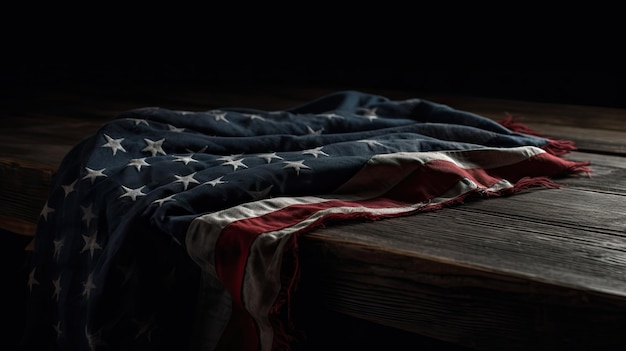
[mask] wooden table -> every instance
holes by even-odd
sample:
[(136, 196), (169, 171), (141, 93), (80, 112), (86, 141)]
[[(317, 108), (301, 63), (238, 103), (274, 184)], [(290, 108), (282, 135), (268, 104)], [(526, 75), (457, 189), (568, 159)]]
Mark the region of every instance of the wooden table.
[[(599, 349), (626, 348), (626, 123), (626, 111), (621, 109), (474, 98), (427, 96), (405, 91), (370, 91), (395, 99), (421, 97), (499, 120), (511, 114), (539, 132), (557, 139), (572, 139), (579, 149), (566, 157), (574, 160), (591, 161), (592, 176), (560, 179), (561, 189), (531, 190), (514, 196), (472, 202), (438, 211), (375, 222), (355, 222), (333, 225), (306, 235), (300, 249), (302, 260), (301, 297), (315, 299), (316, 305), (347, 315), (478, 350)], [(37, 218), (47, 196), (51, 175), (72, 145), (96, 131), (98, 127), (121, 112), (132, 108), (150, 106), (197, 111), (220, 107), (288, 108), (333, 91), (329, 89), (285, 88), (276, 87), (264, 90), (226, 90), (198, 87), (112, 90), (94, 88), (70, 91), (41, 91), (35, 96), (17, 98), (1, 106), (0, 156), (0, 229), (24, 235), (33, 235)]]

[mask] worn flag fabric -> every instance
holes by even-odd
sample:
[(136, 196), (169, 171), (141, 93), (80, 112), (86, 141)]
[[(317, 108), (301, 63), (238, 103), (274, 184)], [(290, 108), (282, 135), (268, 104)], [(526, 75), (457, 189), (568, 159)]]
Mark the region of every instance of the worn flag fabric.
[(145, 107), (121, 113), (69, 152), (54, 176), (52, 190), (40, 216), (28, 282), (29, 307), (23, 345), (29, 350), (273, 350), (290, 348), (289, 327), (283, 315), (297, 278), (297, 241), (300, 235), (331, 222), (355, 219), (374, 220), (409, 215), (458, 203), (471, 196), (486, 198), (512, 194), (532, 186), (556, 187), (552, 178), (589, 172), (588, 163), (567, 161), (560, 155), (574, 149), (571, 143), (519, 132), (514, 123), (497, 123), (485, 117), (426, 100), (412, 99), (398, 101), (358, 91), (339, 91), (290, 109), (275, 111), (231, 107), (197, 112)]

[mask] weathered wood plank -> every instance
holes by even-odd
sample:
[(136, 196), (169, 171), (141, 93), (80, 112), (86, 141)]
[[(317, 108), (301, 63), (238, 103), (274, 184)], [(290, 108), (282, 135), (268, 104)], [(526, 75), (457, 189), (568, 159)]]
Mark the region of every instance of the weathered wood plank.
[[(386, 220), (382, 222), (361, 222), (331, 226), (315, 234), (326, 239), (330, 237), (357, 244), (369, 245), (373, 248), (403, 252), (407, 256), (435, 261), (448, 262), (449, 264), (577, 289), (626, 297), (626, 206), (626, 199), (623, 195), (599, 194), (577, 189), (546, 190), (517, 195), (513, 198), (501, 198), (475, 202), (439, 211)], [(600, 208), (593, 201), (602, 201), (604, 207)], [(602, 208), (613, 208), (610, 212)]]
[(43, 166), (39, 164), (24, 162), (17, 163), (16, 161), (0, 158), (0, 228), (19, 234), (26, 235), (34, 235), (36, 224), (41, 210), (47, 198), (51, 185), (52, 174), (55, 168)]
[(396, 252), (385, 252), (375, 248), (330, 239), (306, 241), (301, 247), (302, 269), (300, 298), (320, 309), (328, 309), (395, 328), (480, 350), (569, 350), (612, 349), (624, 345), (626, 316), (623, 303), (616, 303), (573, 289), (559, 289), (539, 283), (413, 257), (409, 258)]
[[(592, 162), (592, 177), (558, 179), (564, 188), (531, 191), (511, 197), (469, 201), (464, 205), (433, 212), (375, 222), (354, 222), (331, 226), (302, 237), (303, 292), (318, 294), (315, 298), (335, 311), (428, 336), (481, 349), (506, 349), (553, 348), (574, 350), (625, 343), (626, 309), (626, 159), (598, 153), (626, 156), (626, 110), (487, 99), (431, 97), (434, 101), (500, 120), (511, 114), (544, 135), (573, 140), (582, 152), (573, 152), (568, 158)], [(47, 92), (32, 100), (24, 100), (0, 109), (4, 122), (0, 132), (0, 227), (32, 236), (42, 206), (46, 199), (51, 175), (72, 146), (95, 131), (104, 122), (131, 108), (151, 106), (198, 111), (223, 107), (248, 107), (272, 110), (290, 108), (333, 91), (321, 89), (283, 89), (236, 91), (192, 87), (182, 90), (136, 91), (89, 90), (77, 92)], [(373, 92), (395, 99), (419, 97), (407, 92)]]
[(626, 155), (626, 131), (605, 130), (597, 128), (587, 128), (575, 126), (558, 126), (541, 123), (527, 123), (533, 129), (542, 132), (542, 135), (548, 136), (554, 139), (561, 139), (573, 141), (578, 150), (584, 151), (608, 153), (611, 154)]
[(309, 289), (323, 296), (329, 308), (361, 318), (440, 339), (482, 349), (526, 349), (533, 347), (583, 349), (599, 342), (613, 346), (625, 341), (623, 332), (626, 328), (626, 173), (626, 162), (620, 157), (575, 152), (569, 158), (591, 161), (595, 168), (592, 178), (581, 177), (560, 179), (562, 189), (532, 190), (511, 197), (469, 201), (463, 205), (432, 212), (374, 222), (359, 222), (336, 224), (306, 235), (301, 244), (305, 262), (317, 283)]

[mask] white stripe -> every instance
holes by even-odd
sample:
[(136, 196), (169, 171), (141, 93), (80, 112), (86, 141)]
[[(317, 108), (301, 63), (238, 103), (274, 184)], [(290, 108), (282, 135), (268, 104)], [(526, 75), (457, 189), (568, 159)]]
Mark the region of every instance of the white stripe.
[[(540, 148), (529, 146), (510, 148), (487, 148), (430, 152), (406, 152), (376, 155), (369, 160), (365, 167), (347, 182), (334, 192), (340, 194), (358, 194), (363, 197), (370, 198), (383, 194), (420, 166), (433, 161), (447, 161), (463, 169), (488, 169), (509, 166), (546, 152)], [(372, 188), (371, 184), (376, 184), (376, 188)]]
[(476, 184), (468, 179), (462, 179), (447, 192), (427, 203), (418, 203), (411, 205), (392, 208), (370, 208), (362, 206), (354, 207), (347, 206), (343, 207), (334, 207), (321, 210), (314, 213), (309, 217), (289, 227), (279, 230), (260, 234), (253, 243), (246, 265), (245, 274), (243, 282), (242, 300), (246, 309), (255, 320), (259, 328), (262, 350), (270, 350), (273, 338), (273, 329), (268, 318), (269, 313), (277, 298), (281, 288), (280, 284), (282, 256), (284, 252), (283, 248), (294, 233), (304, 230), (329, 215), (333, 214), (368, 213), (377, 216), (395, 216), (409, 213), (428, 206), (436, 206), (455, 199), (476, 189)]
[[(273, 339), (273, 329), (269, 319), (269, 312), (274, 304), (281, 288), (280, 283), (283, 249), (293, 233), (304, 230), (330, 214), (368, 213), (377, 216), (395, 216), (409, 213), (428, 206), (435, 206), (446, 203), (477, 189), (477, 185), (469, 179), (464, 178), (448, 191), (426, 203), (417, 203), (412, 205), (390, 208), (370, 208), (362, 206), (354, 207), (348, 206), (328, 208), (316, 212), (307, 218), (290, 227), (275, 231), (259, 234), (251, 246), (243, 280), (242, 299), (246, 309), (254, 319), (259, 329), (261, 350), (271, 350)], [(205, 270), (215, 275), (214, 254), (215, 244), (223, 228), (234, 221), (258, 217), (294, 205), (322, 203), (330, 199), (321, 197), (299, 197), (289, 198), (285, 197), (257, 201), (199, 217), (191, 223), (187, 237), (187, 246), (192, 259)], [(494, 190), (505, 188), (509, 182), (499, 183), (490, 189)], [(332, 199), (341, 200), (342, 196)]]
[[(534, 147), (520, 147), (507, 149), (493, 148), (486, 148), (456, 151), (424, 152), (407, 152), (378, 155), (371, 158), (363, 169), (337, 190), (334, 195), (295, 197), (280, 197), (245, 203), (237, 206), (198, 217), (192, 221), (187, 232), (186, 241), (188, 252), (194, 261), (207, 271), (215, 274), (213, 249), (221, 231), (229, 224), (235, 221), (258, 217), (293, 205), (322, 203), (330, 200), (355, 201), (374, 198), (385, 193), (395, 186), (403, 179), (424, 164), (436, 160), (448, 161), (461, 168), (481, 168), (486, 169), (511, 165), (544, 152), (542, 149)], [(494, 184), (494, 191), (499, 190), (501, 186), (509, 188), (510, 184)]]
[[(387, 192), (409, 175), (426, 163), (437, 160), (449, 162), (462, 169), (478, 168), (486, 169), (511, 165), (544, 152), (543, 150), (535, 147), (519, 147), (521, 148), (500, 149), (490, 148), (456, 151), (398, 153), (378, 155), (371, 158), (365, 166), (333, 195), (321, 196), (283, 197), (259, 200), (201, 216), (192, 221), (187, 232), (186, 242), (189, 255), (203, 270), (217, 276), (215, 266), (215, 247), (220, 234), (225, 227), (236, 221), (260, 217), (293, 205), (318, 204), (331, 200), (354, 201), (373, 198)], [(457, 199), (479, 188), (472, 180), (464, 178), (451, 189), (428, 202), (392, 208), (370, 208), (362, 206), (354, 207), (349, 206), (328, 208), (316, 212), (292, 226), (280, 230), (259, 234), (253, 242), (243, 278), (242, 299), (245, 307), (255, 320), (259, 329), (261, 350), (271, 350), (273, 339), (273, 329), (269, 320), (269, 313), (281, 289), (280, 279), (283, 249), (293, 233), (302, 231), (331, 214), (367, 213), (379, 217), (403, 215), (428, 206), (437, 206)], [(498, 191), (512, 187), (510, 182), (502, 180), (484, 191)]]
[(423, 164), (435, 160), (441, 160), (450, 162), (463, 169), (478, 168), (487, 169), (508, 166), (545, 152), (543, 149), (532, 146), (520, 146), (522, 147), (502, 148), (482, 148), (462, 150), (435, 151), (427, 152), (404, 152), (374, 155), (371, 162), (381, 159), (395, 158), (396, 159), (410, 159), (419, 162)]
[(187, 249), (190, 257), (203, 269), (215, 275), (214, 250), (218, 238), (222, 230), (228, 225), (236, 221), (259, 217), (282, 209), (293, 205), (306, 204), (313, 204), (325, 202), (329, 200), (329, 198), (306, 196), (304, 197), (280, 197), (260, 200), (243, 204), (197, 217), (191, 223), (187, 231), (186, 242)]
[(269, 319), (270, 310), (275, 303), (281, 289), (281, 276), (282, 258), (285, 244), (289, 241), (290, 236), (286, 235), (278, 236), (269, 234), (257, 236), (252, 245), (246, 266), (242, 285), (242, 300), (245, 308), (254, 319), (259, 329), (259, 333), (261, 349), (269, 351), (272, 349), (273, 337), (273, 329)]
[[(250, 255), (247, 262), (243, 284), (242, 298), (245, 306), (259, 327), (262, 350), (270, 350), (273, 339), (273, 329), (268, 318), (269, 313), (280, 291), (280, 272), (282, 260), (283, 248), (291, 234), (306, 228), (325, 216), (336, 213), (369, 213), (378, 216), (391, 216), (410, 212), (425, 206), (430, 206), (446, 202), (460, 195), (476, 189), (476, 184), (464, 178), (453, 189), (427, 203), (418, 203), (413, 205), (394, 208), (341, 207), (331, 208), (319, 211), (295, 225), (282, 230), (265, 233), (258, 236), (250, 250)], [(215, 266), (215, 246), (221, 232), (224, 227), (235, 220), (251, 218), (272, 212), (291, 205), (320, 203), (329, 200), (324, 198), (310, 197), (280, 198), (264, 200), (238, 206), (241, 210), (229, 209), (200, 217), (191, 222), (187, 235), (187, 248), (191, 258), (204, 270), (217, 277)], [(244, 216), (236, 216), (237, 212)], [(261, 205), (261, 209), (254, 204)]]

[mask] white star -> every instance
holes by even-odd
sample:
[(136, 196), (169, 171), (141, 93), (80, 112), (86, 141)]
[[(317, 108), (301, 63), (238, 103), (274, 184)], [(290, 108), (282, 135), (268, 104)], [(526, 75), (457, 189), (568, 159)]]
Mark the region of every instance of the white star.
[(200, 184), (198, 183), (200, 182), (193, 178), (194, 176), (197, 172), (195, 172), (186, 176), (182, 176), (176, 175), (174, 176), (178, 179), (174, 182), (182, 182), (184, 185), (184, 190), (187, 190), (189, 183), (193, 183)]
[(175, 126), (168, 124), (168, 127), (170, 131), (175, 132), (181, 132), (185, 131), (185, 128), (179, 128)]
[(204, 184), (214, 186), (218, 185), (219, 184), (223, 184), (227, 183), (226, 181), (222, 181), (223, 176), (219, 177), (210, 181), (208, 181), (202, 184)]
[[(95, 351), (106, 344), (101, 338), (102, 331), (101, 330), (95, 333), (91, 333), (87, 330), (87, 326), (85, 326), (85, 336), (88, 342), (88, 345), (90, 350)], [(94, 286), (89, 289), (94, 288), (95, 288), (95, 286)], [(85, 295), (84, 292), (83, 295)], [(88, 292), (87, 295), (89, 295)]]
[(226, 118), (227, 113), (212, 113), (212, 114), (216, 121), (223, 121), (229, 123), (230, 123)]
[(84, 289), (82, 295), (87, 297), (88, 298), (90, 297), (90, 293), (92, 289), (96, 288), (96, 286), (93, 282), (93, 273), (91, 273), (83, 284)]
[(68, 185), (62, 185), (62, 187), (65, 193), (65, 197), (66, 197), (72, 192), (75, 190), (75, 184), (77, 183), (77, 179), (70, 184)]
[(55, 210), (48, 206), (48, 202), (46, 202), (40, 214), (42, 216), (43, 216), (45, 221), (47, 221), (47, 218), (48, 214), (49, 214), (55, 211)]
[(81, 253), (88, 250), (90, 253), (91, 258), (93, 258), (94, 251), (97, 249), (102, 249), (102, 248), (97, 242), (97, 232), (90, 236), (82, 235), (83, 239), (84, 239), (85, 243), (83, 247), (80, 252)]
[(314, 156), (316, 158), (320, 155), (329, 156), (328, 154), (322, 151), (321, 152), (322, 147), (317, 147), (317, 148), (306, 150), (301, 153), (304, 154), (310, 154)]
[(54, 286), (53, 298), (57, 297), (56, 298), (57, 303), (59, 300), (61, 290), (61, 286), (60, 282), (61, 278), (60, 277), (56, 279), (52, 281), (52, 282)]
[(53, 242), (54, 246), (54, 250), (53, 257), (58, 261), (60, 257), (60, 253), (63, 246), (63, 239), (58, 239), (60, 240), (54, 240)]
[(96, 215), (93, 213), (92, 208), (93, 204), (91, 204), (87, 207), (80, 206), (82, 207), (83, 213), (82, 220), (86, 222), (86, 226), (89, 227), (90, 221), (95, 218), (96, 218)]
[(309, 169), (311, 168), (305, 165), (304, 164), (304, 160), (299, 160), (301, 161), (285, 161), (283, 162), (287, 164), (282, 168), (292, 168), (296, 170), (296, 174), (299, 175), (301, 169)]
[(175, 201), (174, 196), (176, 195), (174, 194), (169, 196), (168, 196), (164, 198), (158, 199), (153, 201), (152, 204), (158, 204), (160, 207), (164, 202), (171, 201)]
[(142, 166), (151, 166), (144, 160), (146, 160), (145, 156), (144, 158), (138, 158), (129, 160), (129, 161), (127, 164), (127, 166), (132, 166), (136, 167), (137, 171), (140, 171)]
[(330, 119), (336, 118), (340, 118), (343, 119), (344, 117), (340, 115), (333, 113), (324, 113), (322, 114), (318, 114), (318, 116), (324, 117)]
[(99, 177), (106, 177), (108, 176), (102, 172), (106, 169), (105, 168), (98, 170), (94, 170), (87, 167), (84, 168), (87, 172), (87, 174), (81, 179), (90, 179), (92, 185), (94, 183), (98, 176)]
[(60, 339), (62, 335), (61, 322), (59, 321), (54, 325), (54, 329), (57, 335), (57, 340), (59, 340)]
[(173, 157), (177, 158), (172, 162), (184, 162), (185, 166), (186, 165), (190, 162), (198, 162), (197, 160), (193, 159), (193, 155), (184, 156), (180, 156), (174, 155)]
[(39, 283), (35, 278), (35, 274), (36, 268), (33, 268), (29, 274), (28, 281), (28, 285), (30, 289), (31, 293), (34, 285), (39, 285)]
[(160, 153), (161, 154), (165, 155), (166, 154), (164, 150), (163, 151), (162, 146), (165, 140), (164, 138), (157, 141), (153, 141), (149, 139), (145, 138), (144, 137), (144, 141), (148, 144), (147, 145), (142, 151), (146, 151), (151, 153), (152, 156), (155, 156)]
[(134, 121), (135, 126), (136, 126), (140, 124), (146, 124), (144, 125), (149, 126), (148, 122), (144, 119), (138, 119), (132, 118), (134, 119), (130, 119)]
[(108, 147), (112, 149), (113, 155), (116, 155), (116, 152), (119, 150), (126, 152), (124, 148), (121, 144), (124, 140), (124, 138), (116, 139), (114, 139), (105, 134), (104, 136), (107, 140), (107, 143), (103, 144), (102, 147)]
[(265, 120), (265, 118), (259, 115), (255, 114), (247, 114), (245, 113), (241, 115), (248, 117), (253, 120), (257, 119), (261, 120)]
[(271, 163), (272, 159), (277, 159), (282, 160), (283, 158), (279, 156), (277, 156), (275, 152), (271, 153), (259, 154), (256, 156), (263, 159), (265, 159), (268, 164)]
[(363, 108), (363, 116), (371, 121), (374, 119), (377, 119), (378, 117), (376, 114), (376, 109), (378, 108), (366, 109), (368, 108)]
[(359, 140), (357, 142), (364, 143), (368, 144), (371, 148), (372, 147), (378, 146), (385, 147), (385, 145), (375, 140)]
[(317, 131), (312, 129), (311, 127), (307, 126), (308, 133), (311, 135), (321, 135), (323, 130), (323, 128), (322, 128), (318, 130)]
[(240, 160), (231, 160), (223, 163), (220, 165), (229, 165), (233, 166), (233, 170), (239, 169), (237, 168), (240, 167), (249, 168), (243, 163), (243, 159), (238, 159)]
[(241, 154), (235, 154), (237, 155), (224, 156), (218, 157), (217, 160), (222, 161), (232, 161), (236, 159), (237, 157), (241, 157), (243, 155)]
[(146, 186), (141, 186), (140, 188), (134, 189), (129, 188), (124, 186), (121, 187), (127, 192), (123, 194), (118, 198), (127, 197), (131, 197), (131, 198), (134, 202), (138, 196), (142, 196), (147, 195), (141, 191)]

